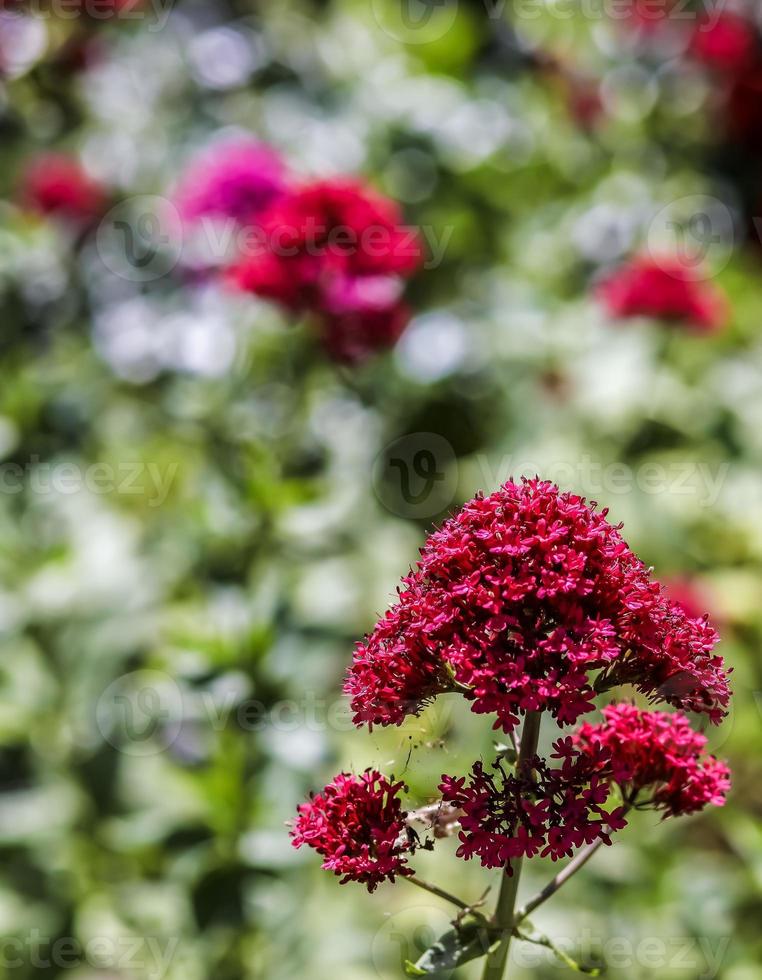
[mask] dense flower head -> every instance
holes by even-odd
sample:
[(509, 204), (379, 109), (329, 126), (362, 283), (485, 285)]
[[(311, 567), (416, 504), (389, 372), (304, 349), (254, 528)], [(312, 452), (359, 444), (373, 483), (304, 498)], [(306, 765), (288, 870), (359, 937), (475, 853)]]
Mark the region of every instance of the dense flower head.
[(723, 805), (730, 784), (728, 766), (711, 756), (705, 755), (706, 737), (692, 728), (687, 718), (681, 713), (643, 711), (632, 705), (621, 703), (603, 708), (604, 721), (599, 724), (584, 724), (574, 737), (574, 744), (592, 759), (608, 757), (607, 766), (611, 781), (617, 784), (625, 798), (637, 798), (643, 804), (643, 793), (647, 795), (647, 804), (663, 811), (668, 815), (690, 814), (710, 805)]
[(324, 857), (323, 868), (343, 877), (341, 883), (356, 881), (364, 883), (371, 892), (384, 880), (394, 880), (395, 875), (409, 876), (413, 873), (406, 865), (405, 854), (413, 848), (408, 839), (405, 816), (398, 794), (405, 786), (400, 782), (392, 782), (376, 770), (368, 770), (359, 775), (340, 773), (318, 794), (298, 807), (298, 816), (291, 831), (294, 846), (298, 848), (305, 844), (315, 849)]
[(569, 739), (557, 743), (557, 757), (563, 757), (562, 765), (554, 767), (538, 757), (528, 761), (522, 772), (509, 772), (499, 759), (488, 772), (480, 761), (474, 765), (468, 779), (444, 775), (439, 788), (445, 801), (461, 811), (458, 856), (467, 860), (477, 855), (485, 868), (505, 867), (512, 874), (511, 862), (521, 857), (550, 856), (553, 861), (573, 854), (575, 849), (600, 838), (610, 844), (610, 833), (625, 826), (624, 809), (616, 800), (613, 806), (606, 808), (611, 792), (609, 783), (597, 773), (606, 769), (606, 752), (584, 754), (562, 744)]
[(702, 333), (714, 332), (725, 324), (728, 311), (726, 296), (716, 287), (696, 278), (696, 273), (686, 263), (675, 257), (662, 256), (657, 259), (645, 256), (633, 259), (616, 269), (598, 286), (597, 295), (610, 315), (621, 318), (647, 316), (685, 324)]
[(26, 168), (22, 182), (21, 195), (24, 205), (43, 214), (56, 216), (77, 223), (86, 223), (95, 219), (103, 212), (107, 199), (107, 191), (101, 184), (87, 173), (76, 158), (62, 153), (49, 153), (37, 157)]
[(427, 540), (416, 568), (404, 580), (397, 602), (357, 648), (344, 690), (350, 695), (356, 724), (398, 724), (436, 694), (458, 689), (470, 701), (475, 712), (496, 714), (495, 726), (510, 732), (525, 712), (546, 710), (561, 724), (570, 724), (592, 709), (595, 695), (620, 684), (632, 684), (648, 697), (721, 719), (730, 694), (722, 659), (712, 653), (718, 637), (706, 619), (693, 619), (666, 595), (603, 512), (573, 493), (563, 493), (549, 481), (508, 482), (490, 496), (477, 495)]
[(288, 181), (287, 169), (279, 154), (272, 148), (251, 138), (237, 137), (218, 142), (205, 150), (191, 162), (181, 179), (176, 194), (176, 203), (183, 218), (190, 221), (205, 217), (229, 218), (241, 223), (257, 220), (263, 211), (285, 192)]
[(236, 287), (277, 302), (295, 312), (309, 311), (317, 315), (320, 335), (329, 353), (341, 361), (356, 361), (395, 342), (407, 323), (407, 310), (399, 300), (404, 280), (417, 268), (423, 256), (418, 234), (402, 224), (402, 216), (397, 204), (353, 180), (336, 178), (309, 183), (280, 198), (262, 215), (258, 230), (259, 246), (235, 264), (229, 276)]

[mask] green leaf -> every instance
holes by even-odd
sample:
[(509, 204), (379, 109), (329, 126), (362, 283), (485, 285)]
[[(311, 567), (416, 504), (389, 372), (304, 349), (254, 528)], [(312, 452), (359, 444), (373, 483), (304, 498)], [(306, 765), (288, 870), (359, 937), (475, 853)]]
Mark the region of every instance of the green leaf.
[[(530, 921), (524, 920), (520, 928), (515, 926), (514, 935), (519, 939), (548, 948), (564, 964), (576, 972), (595, 977), (599, 976), (602, 972), (600, 968), (583, 965), (574, 960), (554, 943), (548, 936), (536, 929)], [(529, 932), (522, 931), (528, 926)]]
[(491, 930), (483, 916), (470, 915), (467, 919), (455, 925), (424, 952), (415, 964), (405, 963), (406, 975), (415, 977), (436, 975), (442, 972), (448, 972), (462, 964), (486, 955), (494, 944), (497, 938), (495, 932)]

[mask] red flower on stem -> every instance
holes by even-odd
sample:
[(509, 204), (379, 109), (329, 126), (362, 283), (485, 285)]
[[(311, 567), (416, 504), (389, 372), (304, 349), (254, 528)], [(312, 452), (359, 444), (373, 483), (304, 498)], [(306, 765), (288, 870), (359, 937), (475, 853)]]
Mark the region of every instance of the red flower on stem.
[[(604, 721), (598, 725), (584, 724), (574, 737), (574, 741), (584, 755), (592, 759), (608, 756), (607, 768), (611, 771), (610, 779), (620, 787), (625, 798), (639, 798), (639, 804), (664, 810), (666, 817), (692, 813), (711, 805), (721, 806), (730, 787), (729, 770), (725, 764), (703, 753), (708, 739), (693, 729), (684, 714), (643, 711), (630, 704), (615, 704), (603, 709)], [(647, 801), (641, 800), (644, 793), (648, 794)]]
[(610, 833), (626, 826), (625, 813), (629, 807), (663, 809), (665, 817), (693, 813), (709, 805), (723, 806), (730, 784), (728, 767), (704, 752), (706, 737), (694, 731), (683, 714), (645, 711), (627, 703), (605, 707), (601, 724), (584, 724), (574, 736), (556, 740), (551, 758), (561, 762), (555, 767), (537, 756), (512, 773), (499, 760), (488, 773), (478, 761), (467, 779), (444, 775), (440, 787), (445, 802), (461, 811), (458, 856), (467, 859), (477, 855), (485, 868), (505, 867), (512, 874), (511, 861), (539, 854), (557, 860), (572, 855), (577, 848), (600, 840), (610, 845)]
[(341, 773), (318, 794), (298, 807), (298, 816), (291, 831), (294, 847), (310, 846), (324, 857), (323, 868), (343, 877), (341, 883), (356, 881), (364, 883), (371, 893), (384, 879), (393, 881), (396, 875), (409, 876), (414, 872), (406, 866), (405, 854), (412, 850), (412, 845), (408, 840), (405, 816), (398, 794), (405, 786), (400, 782), (391, 782), (377, 770), (368, 770), (360, 775)]

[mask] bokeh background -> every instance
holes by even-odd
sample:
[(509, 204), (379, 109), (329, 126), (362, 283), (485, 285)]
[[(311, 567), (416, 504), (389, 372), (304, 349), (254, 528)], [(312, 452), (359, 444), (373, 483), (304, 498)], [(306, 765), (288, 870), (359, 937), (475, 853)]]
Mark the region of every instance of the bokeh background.
[[(681, 599), (711, 613), (734, 671), (735, 702), (725, 726), (708, 733), (713, 750), (731, 761), (735, 786), (725, 809), (666, 824), (643, 813), (535, 918), (589, 963), (607, 959), (610, 978), (758, 980), (762, 958), (762, 468), (762, 257), (755, 219), (762, 196), (762, 71), (735, 56), (718, 65), (696, 55), (692, 34), (719, 5), (680, 4), (681, 16), (644, 17), (644, 4), (393, 0), (179, 0), (94, 13), (71, 5), (6, 3), (0, 17), (0, 929), (0, 977), (158, 980), (393, 980), (448, 925), (449, 909), (403, 882), (368, 894), (321, 871), (315, 854), (291, 849), (285, 825), (300, 800), (340, 769), (376, 764), (406, 779), (415, 802), (427, 802), (440, 776), (491, 752), (490, 726), (449, 697), (394, 731), (354, 732), (339, 688), (354, 643), (384, 610), (429, 528), (457, 504), (511, 476), (541, 474), (608, 507), (632, 546)], [(354, 367), (331, 363), (304, 323), (211, 277), (178, 272), (172, 253), (142, 276), (92, 230), (78, 234), (27, 207), (18, 191), (34, 158), (52, 150), (75, 154), (140, 233), (146, 198), (165, 198), (190, 158), (213, 138), (246, 132), (272, 144), (305, 176), (355, 173), (399, 202), (427, 241), (428, 259), (409, 287), (414, 319), (395, 348)], [(614, 321), (596, 298), (595, 284), (607, 270), (642, 250), (687, 249), (729, 303), (726, 327), (706, 335), (649, 317)], [(418, 859), (421, 873), (476, 899), (492, 878), (446, 843)], [(570, 973), (545, 951), (515, 944), (512, 978), (546, 980)], [(532, 860), (522, 886), (528, 894), (554, 870)], [(738, 9), (753, 26), (756, 8)]]

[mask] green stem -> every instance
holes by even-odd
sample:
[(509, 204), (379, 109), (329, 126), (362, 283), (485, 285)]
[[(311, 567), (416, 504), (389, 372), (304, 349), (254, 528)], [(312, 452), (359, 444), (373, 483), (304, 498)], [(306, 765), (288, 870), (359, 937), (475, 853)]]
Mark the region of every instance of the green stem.
[(516, 926), (542, 904), (555, 894), (563, 884), (586, 864), (604, 842), (599, 838), (583, 850), (532, 899), (516, 912), (513, 925)]
[[(487, 957), (481, 980), (503, 980), (511, 939), (514, 917), (514, 911), (522, 867), (522, 858), (512, 861), (512, 873), (510, 877), (504, 869), (501, 886), (493, 922), (503, 933), (499, 944)], [(528, 762), (536, 755), (539, 736), (541, 717), (541, 712), (531, 712), (526, 716), (522, 732), (516, 771), (521, 772)]]
[[(514, 919), (514, 926), (516, 926), (537, 908), (551, 897), (575, 874), (585, 865), (604, 843), (603, 839), (599, 838), (580, 852), (535, 896), (516, 912)], [(623, 811), (626, 815), (635, 803), (635, 797), (631, 796), (625, 800)]]
[(469, 911), (472, 908), (464, 901), (442, 889), (416, 876), (408, 876), (403, 879), (430, 893), (435, 895), (463, 910)]

